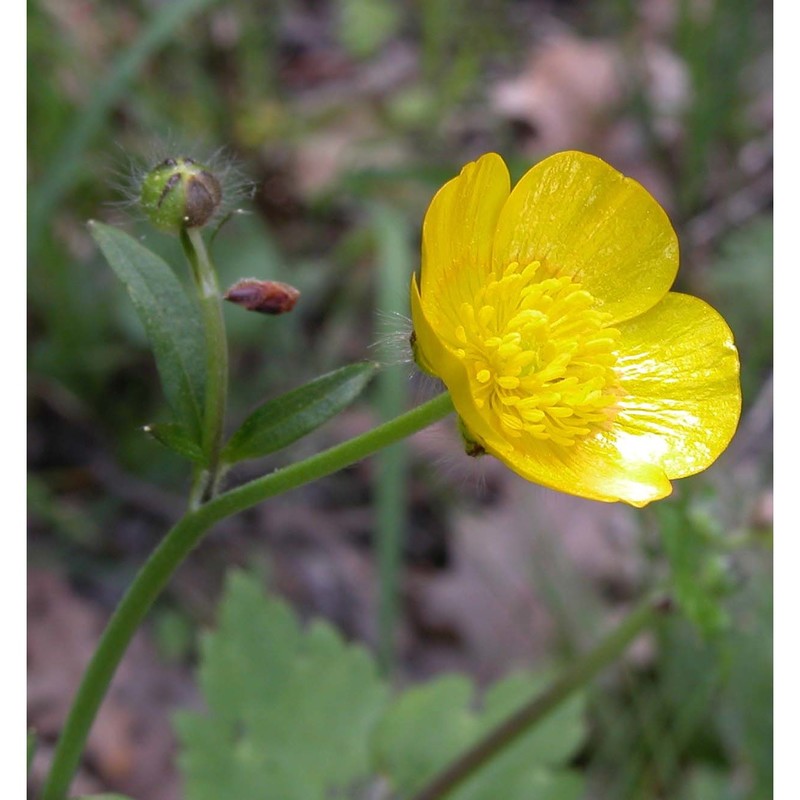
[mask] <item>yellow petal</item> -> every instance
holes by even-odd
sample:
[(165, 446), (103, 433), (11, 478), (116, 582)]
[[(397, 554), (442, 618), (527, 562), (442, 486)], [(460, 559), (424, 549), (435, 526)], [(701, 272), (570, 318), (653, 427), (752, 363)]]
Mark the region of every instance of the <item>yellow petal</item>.
[[(578, 153), (563, 153), (546, 160), (529, 172), (499, 210), (508, 189), (508, 175), (500, 158), (491, 154), (470, 165), (436, 195), (426, 219), (423, 241), (422, 295), (415, 276), (410, 286), (416, 357), (423, 369), (443, 379), (470, 438), (525, 478), (555, 489), (596, 500), (623, 501), (639, 507), (671, 493), (670, 480), (699, 472), (711, 464), (726, 447), (735, 430), (740, 412), (739, 364), (731, 333), (721, 317), (701, 300), (668, 292), (677, 268), (678, 252), (676, 237), (664, 212), (643, 188), (594, 157)], [(524, 264), (542, 261), (546, 271), (572, 276), (613, 317), (618, 388), (608, 387), (618, 398), (608, 422), (584, 438), (563, 443), (541, 437), (542, 429), (516, 427), (487, 399), (481, 378), (490, 370), (477, 371), (464, 326), (483, 287), (513, 263)], [(514, 379), (503, 375), (496, 380), (501, 391), (520, 389), (503, 383)], [(487, 242), (494, 230), (491, 266)]]
[(452, 303), (458, 303), (461, 295), (468, 299), (470, 291), (476, 291), (490, 271), (492, 244), (500, 210), (509, 196), (510, 182), (508, 171), (501, 157), (494, 153), (489, 153), (466, 165), (458, 176), (444, 185), (433, 198), (424, 220), (422, 243), (422, 296), (427, 303), (438, 298), (444, 300), (452, 295)]
[(695, 297), (670, 292), (657, 305), (643, 315), (618, 326), (621, 334), (617, 367), (625, 395), (619, 400), (620, 411), (610, 427), (568, 449), (548, 442), (536, 445), (519, 441), (513, 451), (499, 451), (496, 455), (522, 476), (555, 489), (597, 500), (620, 500), (638, 507), (671, 494), (670, 480), (694, 474), (710, 466), (729, 444), (738, 423), (741, 405), (738, 356), (729, 327), (715, 310)]
[(623, 501), (638, 508), (670, 495), (672, 487), (662, 468), (657, 464), (631, 458), (622, 458), (613, 436), (601, 433), (568, 449), (551, 442), (543, 442), (529, 452), (516, 451), (508, 457), (497, 456), (521, 476), (556, 490), (590, 499), (607, 502)]
[(436, 333), (433, 325), (423, 310), (416, 274), (411, 278), (411, 304), (412, 322), (414, 334), (414, 356), (417, 363), (423, 370), (443, 380), (448, 385), (443, 373), (449, 372), (447, 365), (451, 360), (459, 361), (457, 357), (453, 352)]
[(436, 334), (435, 329), (423, 307), (416, 276), (412, 276), (411, 291), (411, 307), (413, 328), (416, 336), (416, 349), (417, 363), (429, 373), (438, 377), (444, 382), (453, 399), (454, 406), (476, 440), (487, 449), (499, 452), (512, 450), (511, 445), (506, 442), (503, 436), (495, 434), (488, 422), (484, 420), (475, 404), (466, 368), (463, 360)]
[(441, 343), (433, 331), (422, 310), (421, 301), (416, 274), (412, 274), (410, 292), (413, 333), (412, 342), (412, 349), (415, 362), (425, 372), (436, 377), (441, 377), (431, 362), (427, 353), (433, 352), (438, 353), (442, 347)]
[(715, 310), (698, 298), (670, 292), (650, 311), (619, 326), (621, 335), (617, 368), (625, 395), (619, 403), (621, 410), (615, 422), (616, 446), (626, 457), (635, 456), (659, 464), (670, 479), (692, 475), (710, 466), (729, 444), (738, 424), (741, 408), (738, 354), (729, 327)]
[(611, 437), (603, 434), (570, 449), (545, 441), (510, 439), (499, 430), (496, 415), (476, 406), (464, 361), (438, 337), (422, 306), (415, 276), (411, 286), (411, 311), (416, 340), (417, 361), (422, 368), (440, 378), (448, 388), (456, 410), (472, 439), (524, 478), (554, 489), (592, 499), (610, 502), (620, 500), (639, 506), (666, 496), (671, 492), (671, 486), (662, 469), (656, 465), (629, 461), (623, 463)]
[(538, 260), (558, 272), (575, 278), (593, 295), (602, 309), (613, 314), (613, 322), (626, 320), (651, 308), (670, 288), (677, 272), (679, 257), (677, 237), (666, 214), (653, 197), (637, 182), (624, 176), (597, 157), (573, 151), (552, 155), (529, 170), (515, 187), (501, 211), (494, 242), (493, 257), (495, 268), (501, 271), (512, 262), (523, 264)]

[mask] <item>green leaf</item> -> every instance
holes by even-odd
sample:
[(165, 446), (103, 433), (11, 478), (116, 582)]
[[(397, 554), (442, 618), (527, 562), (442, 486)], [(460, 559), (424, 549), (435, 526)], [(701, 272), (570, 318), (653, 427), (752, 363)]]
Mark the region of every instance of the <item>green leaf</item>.
[[(465, 678), (446, 677), (419, 688), (409, 690), (395, 701), (381, 720), (375, 736), (375, 758), (379, 768), (388, 776), (393, 787), (405, 796), (420, 790), (433, 776), (501, 721), (541, 691), (546, 683), (545, 676), (518, 674), (501, 681), (485, 694), (482, 714), (472, 710), (473, 687)], [(576, 800), (583, 795), (583, 780), (579, 775), (563, 768), (586, 736), (582, 696), (576, 695), (564, 703), (532, 729), (502, 751), (452, 795), (453, 800), (491, 800), (500, 796), (506, 800), (528, 800), (532, 797), (550, 800)]]
[(441, 767), (457, 756), (475, 740), (478, 723), (469, 708), (475, 689), (468, 677), (449, 675), (434, 680), (422, 686), (409, 689), (395, 700), (381, 721), (374, 738), (375, 760), (380, 771), (390, 775), (393, 786), (401, 792), (410, 793), (424, 785)]
[(202, 648), (200, 683), (208, 708), (208, 714), (182, 713), (177, 718), (177, 731), (184, 748), (180, 760), (187, 800), (217, 800), (230, 797), (239, 800), (324, 800), (370, 774), (368, 737), (386, 703), (386, 690), (369, 655), (360, 647), (346, 645), (330, 625), (317, 622), (304, 631), (284, 603), (265, 598), (258, 583), (241, 573), (233, 573), (227, 584), (217, 631), (206, 638)]
[(297, 389), (265, 403), (249, 416), (231, 438), (223, 453), (223, 460), (229, 463), (261, 457), (284, 448), (312, 431), (342, 411), (361, 393), (376, 371), (377, 365), (370, 363), (360, 363), (347, 366), (326, 374)]
[(97, 222), (90, 222), (90, 231), (114, 271), (124, 285), (143, 324), (153, 349), (163, 388), (176, 420), (183, 425), (195, 441), (200, 442), (206, 363), (204, 341), (204, 332), (197, 308), (191, 302), (168, 264), (123, 231)]
[[(659, 522), (661, 537), (670, 566), (673, 597), (681, 609), (705, 636), (710, 636), (726, 628), (731, 621), (722, 603), (722, 594), (725, 588), (719, 572), (720, 554), (698, 523), (698, 518), (691, 515), (691, 506), (684, 507), (677, 502), (658, 506), (653, 510)], [(689, 497), (687, 504), (692, 503)]]
[(152, 424), (145, 426), (143, 430), (161, 444), (169, 449), (191, 461), (199, 463), (205, 459), (201, 448), (189, 434), (184, 427), (176, 423), (165, 423), (163, 424)]

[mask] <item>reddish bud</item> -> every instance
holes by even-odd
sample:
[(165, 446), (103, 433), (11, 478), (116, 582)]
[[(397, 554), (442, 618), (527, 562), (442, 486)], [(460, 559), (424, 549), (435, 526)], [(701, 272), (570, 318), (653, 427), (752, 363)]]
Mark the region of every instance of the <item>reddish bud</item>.
[(255, 279), (242, 279), (229, 288), (225, 295), (224, 299), (241, 306), (250, 311), (276, 315), (292, 311), (301, 293), (289, 284), (273, 281), (263, 281)]

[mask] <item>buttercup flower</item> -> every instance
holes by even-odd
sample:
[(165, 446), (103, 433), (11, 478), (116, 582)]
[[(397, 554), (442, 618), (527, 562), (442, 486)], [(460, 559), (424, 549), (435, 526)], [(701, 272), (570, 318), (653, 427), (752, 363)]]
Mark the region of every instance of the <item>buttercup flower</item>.
[(739, 360), (730, 329), (720, 315), (699, 298), (669, 291), (678, 270), (678, 240), (665, 212), (640, 184), (624, 176), (596, 157), (575, 151), (553, 155), (530, 169), (511, 192), (508, 171), (502, 159), (493, 152), (466, 166), (434, 196), (423, 225), (421, 281), (413, 276), (411, 290), (415, 358), (420, 366), (446, 383), (471, 453), (489, 452), (525, 478), (555, 489), (601, 501), (623, 501), (638, 507), (671, 494), (671, 480), (702, 472), (721, 454), (734, 434), (740, 414)]

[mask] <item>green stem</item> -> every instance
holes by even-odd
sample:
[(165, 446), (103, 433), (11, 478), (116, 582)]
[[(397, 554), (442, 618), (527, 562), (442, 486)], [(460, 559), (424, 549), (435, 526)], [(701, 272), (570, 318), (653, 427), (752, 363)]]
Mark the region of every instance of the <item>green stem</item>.
[(669, 609), (669, 604), (662, 598), (655, 600), (648, 598), (598, 645), (567, 669), (548, 689), (500, 723), (482, 739), (433, 778), (412, 800), (441, 800), (472, 776), (496, 755), (550, 713), (572, 694), (593, 679), (601, 670), (615, 661), (642, 632), (653, 624), (660, 614)]
[(206, 469), (197, 471), (191, 494), (190, 509), (194, 509), (213, 496), (218, 480), (224, 430), (228, 382), (228, 363), (227, 342), (220, 294), (215, 270), (204, 242), (200, 228), (188, 228), (181, 231), (181, 242), (190, 264), (198, 295), (206, 338), (207, 368), (202, 447), (206, 460)]
[(264, 500), (338, 471), (424, 428), (452, 412), (453, 408), (449, 394), (443, 393), (432, 400), (370, 431), (300, 462), (283, 468), (222, 494), (196, 509), (188, 512), (169, 532), (139, 572), (111, 618), (82, 680), (58, 743), (48, 778), (42, 794), (42, 800), (64, 800), (95, 716), (119, 663), (144, 616), (177, 568), (210, 528), (220, 520), (253, 506)]

